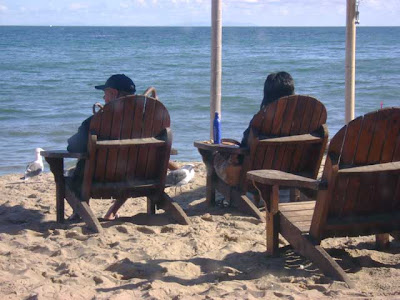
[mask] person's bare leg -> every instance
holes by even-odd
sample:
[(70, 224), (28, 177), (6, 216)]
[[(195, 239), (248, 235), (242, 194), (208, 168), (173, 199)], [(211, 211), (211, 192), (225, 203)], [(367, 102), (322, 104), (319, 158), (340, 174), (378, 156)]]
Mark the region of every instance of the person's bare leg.
[(116, 199), (107, 212), (104, 217), (104, 219), (109, 220), (113, 220), (119, 217), (117, 212), (122, 205), (124, 204), (127, 199)]

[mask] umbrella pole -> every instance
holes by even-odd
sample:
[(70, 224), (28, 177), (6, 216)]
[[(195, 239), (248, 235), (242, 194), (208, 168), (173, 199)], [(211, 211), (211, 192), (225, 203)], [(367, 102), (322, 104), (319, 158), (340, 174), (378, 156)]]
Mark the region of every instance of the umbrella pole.
[(213, 123), (214, 115), (217, 110), (221, 116), (221, 88), (222, 66), (221, 58), (222, 56), (222, 7), (221, 0), (212, 0), (212, 9), (211, 14), (212, 24), (211, 55), (211, 67), (210, 110), (210, 139), (214, 138), (213, 137)]
[(346, 46), (345, 69), (345, 123), (347, 123), (354, 119), (355, 99), (355, 59), (356, 37), (356, 28), (355, 24), (356, 18), (356, 0), (347, 0), (346, 28)]

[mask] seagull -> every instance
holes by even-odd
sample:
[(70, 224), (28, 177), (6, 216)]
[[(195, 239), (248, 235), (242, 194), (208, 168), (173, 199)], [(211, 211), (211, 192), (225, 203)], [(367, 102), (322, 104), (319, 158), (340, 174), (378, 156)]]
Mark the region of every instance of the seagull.
[(39, 175), (44, 169), (43, 161), (41, 156), (40, 153), (41, 151), (45, 151), (41, 148), (37, 148), (35, 149), (35, 153), (36, 157), (34, 162), (29, 163), (27, 167), (23, 177), (21, 177), (21, 179), (26, 180), (32, 177)]
[(175, 186), (175, 196), (177, 187), (183, 188), (182, 187), (182, 186), (188, 183), (193, 179), (195, 174), (194, 169), (194, 165), (190, 164), (186, 165), (185, 165), (179, 169), (170, 171), (167, 175), (166, 179), (166, 183), (172, 186)]

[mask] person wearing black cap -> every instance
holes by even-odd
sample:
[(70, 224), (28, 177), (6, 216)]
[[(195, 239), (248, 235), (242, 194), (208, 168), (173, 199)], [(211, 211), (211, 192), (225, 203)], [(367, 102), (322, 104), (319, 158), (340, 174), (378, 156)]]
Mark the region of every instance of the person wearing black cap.
[(115, 99), (131, 94), (135, 94), (136, 90), (135, 85), (130, 78), (123, 74), (115, 74), (108, 79), (104, 85), (95, 86), (96, 89), (103, 90), (104, 94), (103, 98), (106, 104)]
[[(135, 84), (130, 78), (123, 74), (115, 74), (108, 78), (104, 85), (95, 86), (96, 89), (103, 90), (104, 94), (103, 98), (106, 104), (121, 97), (135, 94), (136, 90)], [(68, 139), (68, 144), (67, 149), (69, 152), (80, 153), (86, 153), (89, 133), (90, 124), (92, 117), (92, 116), (83, 121), (79, 128), (77, 133), (76, 133)], [(77, 162), (77, 164), (73, 172), (72, 178), (73, 188), (78, 195), (80, 192), (83, 179), (85, 160), (82, 159)], [(78, 217), (75, 213), (69, 218), (75, 218)]]

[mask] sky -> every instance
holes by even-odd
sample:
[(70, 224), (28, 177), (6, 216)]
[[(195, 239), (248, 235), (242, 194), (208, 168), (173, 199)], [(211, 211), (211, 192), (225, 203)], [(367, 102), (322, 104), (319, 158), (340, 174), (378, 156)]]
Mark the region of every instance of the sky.
[[(0, 25), (39, 25), (96, 26), (210, 26), (211, 12), (211, 0), (54, 0), (0, 0)], [(346, 0), (223, 0), (223, 26), (345, 26)], [(360, 14), (360, 26), (400, 26), (400, 0), (360, 0), (359, 8)]]

